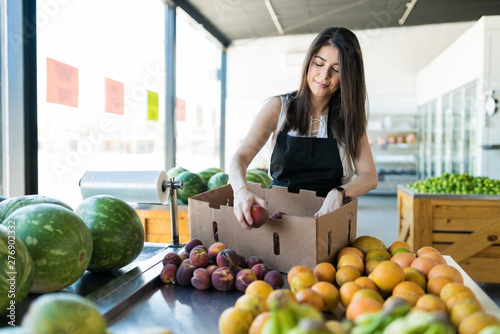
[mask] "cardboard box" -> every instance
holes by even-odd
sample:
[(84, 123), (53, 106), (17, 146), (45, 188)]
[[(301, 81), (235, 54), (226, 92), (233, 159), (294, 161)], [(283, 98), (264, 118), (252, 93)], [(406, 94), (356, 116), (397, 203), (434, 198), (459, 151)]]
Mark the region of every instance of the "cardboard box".
[[(295, 265), (305, 265), (313, 268), (317, 263), (326, 261), (333, 262), (339, 249), (346, 246), (356, 238), (357, 214), (357, 198), (351, 199), (337, 210), (319, 218), (314, 218), (314, 213), (318, 211), (322, 204), (324, 199), (316, 196), (315, 192), (309, 191), (302, 191), (297, 194), (288, 192), (287, 188), (275, 186), (271, 189), (263, 189), (258, 183), (249, 183), (250, 190), (260, 197), (268, 200), (270, 213), (280, 211), (286, 213), (281, 220), (270, 220), (259, 229), (245, 230), (237, 221), (233, 211), (233, 192), (231, 186), (227, 185), (189, 198), (188, 206), (189, 224), (191, 238), (198, 238), (206, 245), (210, 245), (218, 240), (233, 249), (247, 258), (251, 256), (258, 256), (272, 269), (285, 273)], [(217, 239), (215, 232), (219, 235)]]

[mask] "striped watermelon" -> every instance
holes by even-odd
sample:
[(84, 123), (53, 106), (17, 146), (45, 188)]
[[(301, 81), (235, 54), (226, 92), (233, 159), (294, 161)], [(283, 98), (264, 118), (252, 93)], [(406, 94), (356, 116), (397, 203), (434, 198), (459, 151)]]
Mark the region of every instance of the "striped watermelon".
[(57, 199), (45, 196), (39, 195), (24, 195), (5, 199), (0, 202), (0, 223), (9, 215), (16, 210), (22, 207), (35, 204), (46, 203), (50, 203), (60, 205), (70, 210), (73, 210), (70, 206), (63, 202)]
[(223, 170), (219, 168), (211, 167), (213, 168), (208, 168), (203, 170), (198, 173), (204, 180), (207, 185), (209, 180), (214, 174), (218, 173), (223, 172)]
[(63, 292), (46, 294), (35, 299), (29, 306), (27, 315), (22, 319), (21, 327), (32, 333), (48, 334), (57, 333), (101, 334), (109, 333), (106, 321), (94, 304), (84, 297), (70, 293)]
[(246, 177), (246, 181), (260, 183), (263, 188), (270, 188), (272, 180), (266, 173), (267, 172), (257, 169), (249, 169), (251, 170), (247, 170)]
[(179, 174), (187, 170), (186, 168), (179, 166), (178, 166), (170, 168), (167, 172), (167, 175), (169, 179), (173, 179), (172, 178), (176, 179)]
[(188, 204), (188, 198), (194, 196), (207, 190), (207, 186), (201, 176), (195, 173), (187, 171), (180, 173), (177, 177), (177, 181), (183, 181), (183, 189), (177, 189), (177, 197), (180, 203), (184, 204)]
[(44, 293), (58, 291), (67, 287), (81, 277), (89, 265), (92, 252), (92, 237), (89, 230), (83, 221), (74, 212), (56, 204), (42, 203), (23, 207), (15, 211), (4, 220), (3, 225), (16, 223), (16, 235), (27, 247), (32, 257), (35, 268), (35, 280), (30, 292), (37, 293)]
[[(25, 244), (17, 237), (15, 237), (15, 225), (7, 224), (8, 227), (0, 224), (0, 297), (0, 314), (5, 312), (10, 305), (11, 300), (15, 302), (14, 306), (23, 300), (28, 294), (33, 284), (35, 276), (34, 265), (32, 258)], [(13, 289), (10, 287), (16, 287)]]
[(229, 178), (228, 174), (227, 174), (223, 172), (219, 172), (219, 173), (214, 174), (209, 180), (207, 184), (208, 190), (212, 190), (228, 184)]
[(85, 199), (76, 207), (75, 212), (85, 223), (90, 230), (94, 245), (92, 257), (88, 269), (89, 271), (98, 272), (109, 271), (123, 267), (134, 261), (140, 254), (143, 248), (145, 239), (143, 226), (137, 213), (131, 206), (121, 199), (106, 195), (97, 195)]

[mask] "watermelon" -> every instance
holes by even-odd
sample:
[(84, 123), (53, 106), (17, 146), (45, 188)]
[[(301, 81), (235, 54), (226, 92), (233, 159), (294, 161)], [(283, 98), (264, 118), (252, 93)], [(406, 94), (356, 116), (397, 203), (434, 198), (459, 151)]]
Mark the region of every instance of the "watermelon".
[(263, 188), (270, 188), (271, 183), (272, 181), (270, 177), (266, 175), (264, 171), (256, 170), (247, 170), (246, 176), (246, 180), (247, 182), (251, 182), (260, 183)]
[(214, 174), (209, 180), (207, 184), (208, 190), (212, 190), (225, 185), (228, 183), (229, 179), (229, 175), (223, 172), (219, 172), (219, 173)]
[(170, 168), (167, 172), (167, 175), (169, 179), (173, 179), (172, 178), (176, 179), (179, 174), (185, 171), (187, 171), (187, 169), (180, 166)]
[(223, 172), (223, 170), (219, 168), (211, 167), (213, 168), (208, 168), (203, 170), (198, 173), (204, 180), (207, 185), (209, 180), (214, 174), (218, 173)]
[(103, 272), (121, 268), (131, 263), (139, 256), (143, 249), (145, 237), (144, 229), (140, 219), (136, 212), (129, 204), (122, 200), (108, 195), (97, 195), (85, 199), (75, 208), (75, 212), (85, 223), (90, 230), (93, 241), (93, 251), (92, 258), (89, 265), (88, 270), (95, 272)]
[(35, 280), (30, 292), (37, 293), (44, 293), (58, 291), (70, 285), (83, 275), (89, 264), (92, 251), (92, 238), (90, 231), (80, 217), (70, 210), (55, 204), (43, 203), (23, 207), (15, 211), (4, 220), (4, 224), (14, 222), (16, 227), (16, 236), (26, 245), (33, 260), (35, 268)]
[(60, 205), (70, 210), (73, 210), (70, 206), (63, 202), (57, 199), (45, 196), (39, 195), (25, 195), (9, 198), (0, 202), (0, 223), (9, 215), (16, 210), (22, 207), (35, 204), (46, 203), (50, 203)]
[(109, 333), (106, 320), (99, 312), (97, 308), (92, 302), (85, 298), (75, 294), (64, 292), (58, 293), (51, 293), (43, 295), (34, 300), (29, 306), (27, 315), (22, 320), (21, 327), (32, 333), (42, 334), (65, 333), (94, 334), (104, 334)]
[(177, 177), (177, 181), (183, 181), (183, 189), (177, 189), (177, 196), (179, 201), (184, 204), (188, 204), (188, 198), (194, 196), (207, 190), (207, 186), (201, 176), (195, 173), (187, 171), (180, 173)]
[(19, 238), (15, 236), (15, 225), (8, 225), (9, 227), (0, 225), (0, 297), (0, 314), (4, 313), (11, 303), (15, 302), (14, 306), (23, 300), (28, 294), (33, 284), (35, 276), (34, 265), (32, 258), (26, 246)]

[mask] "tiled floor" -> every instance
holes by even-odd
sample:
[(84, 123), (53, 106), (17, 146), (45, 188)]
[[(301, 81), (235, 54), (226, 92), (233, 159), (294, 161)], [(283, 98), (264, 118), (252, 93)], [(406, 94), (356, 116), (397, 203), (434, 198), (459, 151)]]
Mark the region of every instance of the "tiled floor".
[[(397, 239), (398, 229), (398, 225), (397, 200), (396, 196), (384, 195), (366, 195), (358, 198), (357, 236), (368, 235), (376, 236), (388, 245)], [(500, 306), (500, 284), (482, 283), (478, 282), (478, 284), (490, 297), (496, 304)]]

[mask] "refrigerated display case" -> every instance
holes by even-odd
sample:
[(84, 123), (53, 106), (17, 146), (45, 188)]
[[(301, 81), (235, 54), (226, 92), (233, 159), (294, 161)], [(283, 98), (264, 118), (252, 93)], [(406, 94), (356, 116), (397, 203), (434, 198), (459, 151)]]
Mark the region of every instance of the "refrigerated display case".
[(475, 176), (485, 176), (500, 180), (500, 169), (496, 167), (500, 162), (500, 118), (498, 102), (500, 95), (500, 63), (496, 60), (500, 59), (500, 16), (484, 16), (416, 75), (416, 98), (420, 120), (419, 173), (421, 179), (438, 176), (445, 172), (460, 173), (468, 173)]
[(367, 132), (379, 179), (378, 188), (370, 192), (375, 194), (396, 194), (398, 184), (406, 184), (414, 182), (418, 179), (418, 154), (417, 115), (413, 114), (372, 114), (369, 118)]

